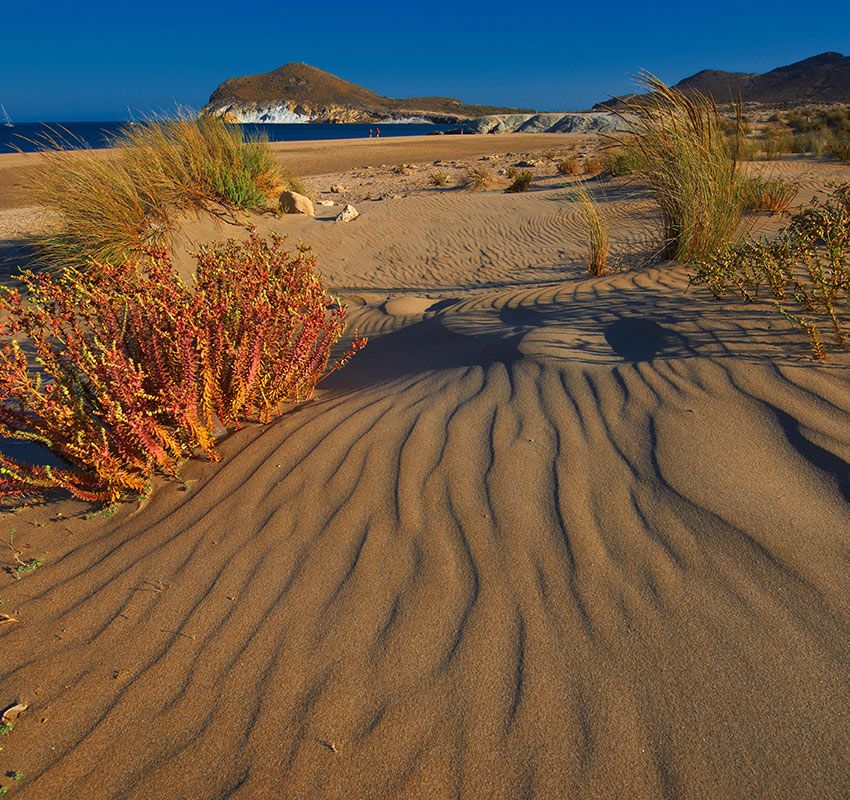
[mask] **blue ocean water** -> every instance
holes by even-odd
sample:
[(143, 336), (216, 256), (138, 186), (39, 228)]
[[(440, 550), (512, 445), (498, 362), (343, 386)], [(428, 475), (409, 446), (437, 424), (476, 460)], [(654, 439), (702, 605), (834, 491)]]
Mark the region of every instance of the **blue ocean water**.
[[(17, 123), (11, 128), (0, 125), (0, 153), (18, 151), (31, 152), (44, 146), (45, 137), (62, 140), (64, 148), (107, 148), (112, 138), (129, 123), (123, 122), (94, 122), (46, 123)], [(366, 124), (248, 124), (241, 126), (246, 137), (266, 136), (269, 141), (301, 141), (358, 138), (368, 138), (370, 129), (374, 131), (377, 126)], [(458, 130), (458, 125), (411, 123), (396, 123), (379, 125), (381, 138), (428, 134), (435, 131)]]

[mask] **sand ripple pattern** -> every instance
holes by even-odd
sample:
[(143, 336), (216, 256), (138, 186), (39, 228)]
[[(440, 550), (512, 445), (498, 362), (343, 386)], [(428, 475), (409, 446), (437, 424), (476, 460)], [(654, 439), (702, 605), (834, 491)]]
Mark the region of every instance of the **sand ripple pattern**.
[[(450, 192), (365, 204), (363, 217), (346, 229), (344, 242), (340, 241), (339, 230), (326, 225), (311, 231), (311, 241), (319, 255), (323, 269), (333, 284), (344, 288), (368, 286), (388, 290), (418, 288), (436, 289), (503, 286), (562, 280), (578, 276), (584, 268), (584, 236), (579, 218), (562, 189), (511, 196), (509, 203), (501, 193)], [(619, 199), (606, 205), (613, 218), (649, 207), (645, 199)], [(640, 227), (631, 227), (614, 241), (614, 255), (634, 249), (635, 242), (642, 244)]]
[[(795, 353), (782, 357), (767, 329), (773, 313), (754, 308), (727, 318), (719, 305), (689, 293), (683, 272), (652, 270), (598, 281), (483, 293), (399, 324), (373, 305), (354, 310), (363, 328), (383, 331), (320, 399), (265, 429), (244, 430), (227, 441), (222, 466), (191, 465), (189, 494), (167, 486), (139, 514), (125, 508), (106, 523), (73, 521), (48, 566), (2, 592), (20, 621), (2, 632), (3, 694), (27, 696), (34, 711), (4, 742), (4, 761), (27, 772), (20, 797), (53, 798), (84, 792), (88, 798), (290, 798), (839, 797), (846, 787), (848, 618), (847, 534), (850, 529), (850, 383), (846, 366), (817, 367)], [(529, 241), (559, 220), (555, 214), (532, 231), (516, 230)]]

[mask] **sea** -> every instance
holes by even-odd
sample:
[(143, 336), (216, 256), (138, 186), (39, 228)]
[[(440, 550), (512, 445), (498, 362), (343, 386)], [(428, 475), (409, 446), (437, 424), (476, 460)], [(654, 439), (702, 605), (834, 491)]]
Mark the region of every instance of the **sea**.
[[(56, 143), (67, 149), (101, 148), (109, 147), (113, 139), (131, 123), (125, 122), (94, 121), (85, 122), (17, 123), (11, 128), (0, 125), (0, 153), (20, 151), (33, 152)], [(366, 138), (378, 128), (381, 138), (428, 134), (440, 131), (458, 131), (458, 125), (417, 123), (353, 124), (309, 123), (283, 124), (247, 124), (238, 126), (246, 137), (255, 138), (264, 137), (273, 142), (286, 141), (303, 141)]]

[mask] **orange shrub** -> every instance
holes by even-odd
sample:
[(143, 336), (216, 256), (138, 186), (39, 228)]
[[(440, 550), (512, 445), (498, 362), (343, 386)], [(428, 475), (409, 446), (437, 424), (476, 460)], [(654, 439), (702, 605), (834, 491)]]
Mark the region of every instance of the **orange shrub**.
[(571, 176), (578, 175), (581, 171), (581, 164), (577, 159), (571, 156), (567, 156), (557, 162), (556, 167), (558, 174), (565, 176)]
[(278, 237), (268, 242), (254, 236), (246, 243), (231, 241), (201, 250), (194, 290), (180, 282), (165, 252), (150, 251), (143, 271), (135, 264), (97, 264), (85, 271), (69, 270), (62, 275), (23, 273), (26, 294), (6, 288), (0, 300), (0, 315), (9, 320), (2, 334), (23, 334), (23, 345), (15, 338), (0, 347), (0, 436), (42, 444), (62, 460), (63, 468), (28, 464), (0, 454), (0, 499), (41, 495), (57, 487), (82, 500), (110, 503), (146, 491), (155, 472), (173, 478), (182, 459), (199, 453), (217, 461), (214, 432), (218, 424), (237, 427), (243, 419), (269, 420), (287, 405), (309, 399), (321, 378), (343, 365), (367, 341), (358, 337), (328, 371), (331, 350), (344, 333), (346, 308), (331, 297), (315, 269), (315, 257), (305, 248), (291, 255)]

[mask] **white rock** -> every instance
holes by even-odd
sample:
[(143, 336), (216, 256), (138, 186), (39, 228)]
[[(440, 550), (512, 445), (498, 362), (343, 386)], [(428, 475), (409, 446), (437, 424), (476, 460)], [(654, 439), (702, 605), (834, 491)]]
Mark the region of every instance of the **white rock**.
[(514, 114), (491, 115), (472, 120), (466, 126), (471, 133), (538, 132), (566, 133), (575, 132), (608, 132), (629, 130), (631, 126), (629, 121), (611, 112), (583, 112), (581, 113), (566, 113)]
[(340, 213), (335, 219), (335, 222), (350, 222), (360, 215), (354, 206), (350, 204), (346, 204)]
[(334, 206), (335, 204), (332, 200), (328, 200), (324, 199), (323, 200), (319, 200), (317, 201), (318, 205), (323, 206)]

